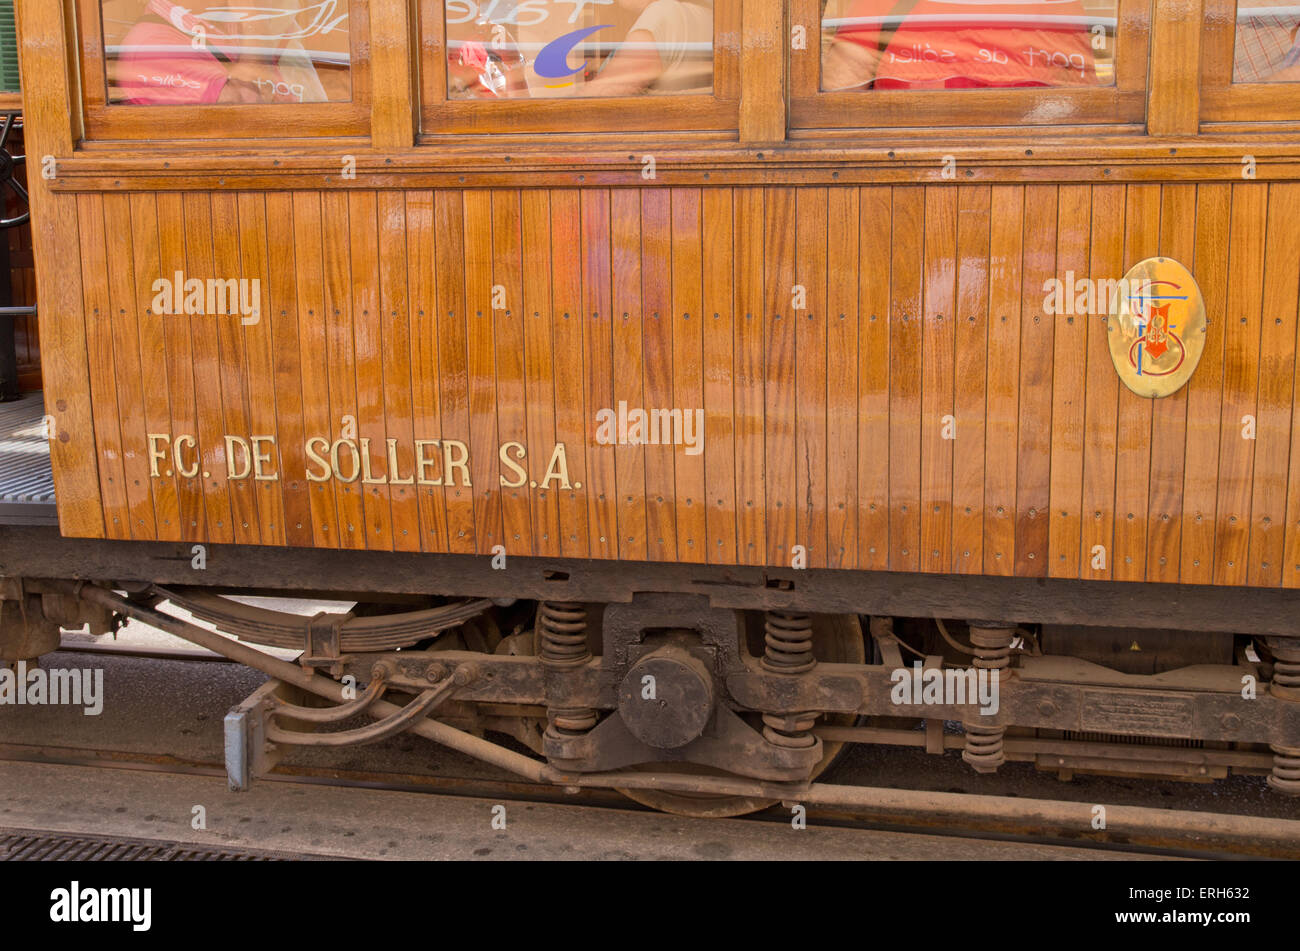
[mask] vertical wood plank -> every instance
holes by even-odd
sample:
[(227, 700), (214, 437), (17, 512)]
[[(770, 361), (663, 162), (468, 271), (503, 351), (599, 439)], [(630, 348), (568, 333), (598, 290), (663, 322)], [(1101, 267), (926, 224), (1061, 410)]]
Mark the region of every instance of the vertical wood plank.
[[(540, 452), (541, 448), (528, 446), (527, 421), (528, 417), (524, 362), (525, 326), (523, 308), (522, 245), (522, 217), (519, 191), (500, 190), (492, 192), (492, 277), (494, 289), (503, 292), (505, 307), (493, 309), (496, 355), (498, 430), (497, 436), (509, 459), (523, 467), (527, 451)], [(501, 542), (510, 554), (533, 555), (531, 490), (528, 485), (526, 465), (522, 479), (510, 466), (502, 466), (501, 477), (507, 483), (500, 487), (504, 538)]]
[(581, 211), (578, 191), (566, 189), (553, 192), (551, 197), (554, 352), (554, 388), (556, 441), (565, 445), (568, 469), (567, 480), (553, 480), (549, 489), (558, 495), (560, 508), (561, 552), (566, 557), (587, 558), (590, 551), (587, 503), (579, 493), (589, 490), (586, 455), (590, 417), (585, 402), (585, 369), (581, 240)]
[[(191, 338), (201, 481), (206, 517), (205, 540), (228, 544), (235, 539), (231, 521), (230, 483), (227, 477), (229, 468), (224, 441), (223, 399), (218, 323), (224, 320), (238, 320), (238, 317), (221, 316), (205, 312), (178, 317), (188, 324)], [(198, 280), (206, 288), (208, 280), (219, 277), (214, 270), (212, 236), (213, 226), (210, 195), (191, 191), (183, 196), (185, 244), (185, 280)]]
[(1200, 103), (1199, 77), (1203, 6), (1202, 0), (1155, 0), (1151, 22), (1153, 55), (1150, 59), (1148, 85), (1147, 126), (1149, 135), (1195, 135), (1199, 127)]
[(116, 386), (117, 412), (122, 441), (123, 482), (127, 503), (126, 520), (130, 538), (152, 539), (157, 537), (152, 498), (145, 401), (134, 275), (134, 261), (131, 228), (121, 226), (131, 220), (130, 197), (122, 192), (103, 196), (105, 222), (114, 222), (115, 239), (107, 242), (105, 263), (108, 298), (108, 317), (112, 330), (112, 351)]
[(984, 551), (984, 573), (992, 575), (1013, 575), (1016, 563), (1016, 526), (1014, 517), (1017, 494), (1017, 466), (1020, 366), (1020, 327), (1025, 201), (1024, 189), (1018, 186), (994, 186), (992, 190), (992, 212), (990, 240), (987, 405), (987, 432), (985, 444)]
[[(240, 193), (236, 199), (240, 234), (241, 272), (246, 281), (259, 281), (265, 303), (261, 320), (255, 324), (242, 326), (244, 345), (247, 361), (250, 437), (261, 437), (268, 441), (260, 444), (265, 449), (281, 444), (278, 429), (273, 331), (273, 308), (265, 196), (259, 193)], [(259, 534), (262, 545), (285, 545), (285, 507), (282, 479), (272, 478), (268, 469), (267, 477), (258, 481), (254, 475)], [(350, 385), (354, 385), (351, 372), (347, 377)], [(160, 196), (159, 209), (161, 220), (163, 209)], [(186, 519), (182, 503), (182, 522)], [(164, 230), (160, 219), (160, 237)], [(173, 398), (173, 413), (177, 403)]]
[[(671, 195), (668, 189), (649, 189), (641, 193), (643, 334), (643, 386), (645, 411), (672, 407), (672, 386), (671, 211)], [(646, 495), (648, 558), (653, 561), (677, 560), (674, 455), (672, 446), (648, 445), (645, 450), (646, 468)]]
[[(167, 361), (170, 396), (171, 424), (166, 432), (170, 433), (173, 447), (182, 438), (193, 440), (193, 444), (181, 444), (180, 455), (159, 463), (161, 472), (174, 472), (177, 480), (181, 537), (187, 541), (204, 541), (207, 535), (198, 441), (198, 424), (193, 354), (189, 319), (181, 313), (161, 316)], [(158, 194), (159, 254), (161, 273), (170, 276), (174, 284), (178, 272), (183, 276), (186, 269), (183, 197), (176, 193)], [(263, 391), (271, 401), (273, 419), (274, 399), (270, 372), (263, 379)]]
[(493, 241), (491, 193), (483, 189), (464, 192), (464, 280), (467, 359), (469, 390), (469, 469), (474, 509), (474, 533), (476, 552), (488, 555), (503, 537), (498, 447), (494, 319), (492, 311), (493, 279)]
[(923, 304), (921, 314), (922, 327), (921, 460), (921, 519), (920, 564), (922, 571), (944, 573), (952, 571), (953, 438), (961, 421), (955, 417), (955, 315), (957, 267), (958, 190), (950, 186), (930, 186), (925, 189)]
[(525, 372), (527, 396), (528, 462), (529, 482), (532, 493), (534, 546), (538, 555), (559, 555), (561, 550), (559, 501), (557, 493), (542, 486), (552, 448), (557, 441), (553, 357), (551, 266), (550, 193), (542, 190), (526, 190), (522, 193), (523, 273), (525, 329)]
[[(292, 192), (273, 192), (266, 195), (268, 254), (269, 265), (267, 290), (270, 330), (273, 335), (275, 404), (279, 461), (272, 460), (283, 495), (285, 540), (290, 546), (309, 546), (312, 540), (310, 500), (305, 477), (306, 466), (299, 338), (298, 301), (295, 268), (294, 225), (292, 215)], [(260, 323), (268, 323), (266, 314)]]
[(953, 459), (953, 492), (952, 571), (959, 573), (980, 573), (983, 569), (986, 402), (986, 381), (988, 348), (989, 266), (991, 190), (987, 185), (961, 188), (958, 211), (956, 319), (954, 366), (955, 377), (954, 414), (958, 422)]
[(130, 518), (122, 459), (122, 446), (113, 348), (110, 301), (107, 286), (107, 258), (104, 210), (102, 195), (81, 195), (77, 198), (82, 260), (82, 282), (85, 292), (86, 344), (90, 358), (90, 397), (96, 449), (99, 461), (99, 496), (102, 501), (107, 538), (125, 539), (130, 537), (129, 524)]
[(1025, 239), (1022, 268), (1020, 399), (1017, 451), (1016, 532), (1016, 574), (1025, 577), (1045, 577), (1048, 572), (1051, 472), (1052, 391), (1054, 375), (1054, 323), (1042, 307), (1042, 287), (1056, 275), (1058, 192), (1057, 186), (1028, 186), (1025, 191)]
[(352, 324), (356, 380), (357, 412), (356, 424), (361, 473), (356, 482), (344, 488), (361, 493), (364, 499), (365, 526), (356, 525), (357, 533), (364, 541), (364, 547), (371, 550), (393, 550), (393, 541), (390, 491), (384, 475), (387, 433), (384, 410), (383, 350), (379, 277), (378, 224), (377, 194), (368, 190), (349, 193), (349, 219), (351, 258)]
[(893, 200), (894, 240), (892, 246), (890, 328), (890, 536), (889, 570), (916, 571), (920, 568), (919, 554), (921, 525), (920, 517), (922, 356), (922, 303), (924, 220), (924, 188), (902, 187), (894, 189)]
[(796, 195), (797, 238), (795, 284), (804, 288), (805, 308), (790, 310), (795, 330), (794, 382), (796, 395), (795, 498), (795, 539), (806, 548), (806, 566), (817, 569), (828, 566), (827, 477), (827, 348), (828, 326), (826, 297), (828, 248), (828, 192), (824, 188), (803, 188)]
[(1206, 341), (1201, 362), (1187, 385), (1187, 444), (1185, 456), (1180, 580), (1184, 583), (1210, 584), (1214, 576), (1215, 535), (1228, 278), (1228, 253), (1231, 186), (1215, 184), (1197, 186), (1195, 253), (1193, 272), (1205, 301), (1207, 318)]
[(893, 228), (893, 188), (878, 186), (859, 189), (859, 286), (858, 441), (858, 566), (867, 569), (886, 569), (890, 566), (891, 538), (890, 481), (892, 450), (890, 438), (891, 380), (891, 279)]
[[(250, 433), (247, 370), (243, 316), (218, 318), (216, 327), (220, 355), (220, 381), (225, 433), (247, 441)], [(229, 191), (212, 193), (213, 241), (213, 263), (217, 276), (222, 279), (238, 278), (242, 273), (237, 196)], [(252, 460), (241, 444), (239, 461), (226, 460), (228, 465), (237, 465), (228, 484), (232, 525), (235, 543), (256, 544), (260, 541), (260, 528), (257, 510), (257, 496), (259, 485), (252, 473)], [(259, 284), (255, 294), (250, 282), (248, 286), (249, 302), (257, 301), (253, 308), (257, 320), (266, 319), (269, 310), (265, 301), (265, 287)], [(249, 471), (241, 478), (232, 477), (244, 472), (245, 466)], [(315, 235), (318, 249), (320, 239), (318, 231)]]
[(737, 319), (736, 336), (736, 475), (737, 541), (741, 564), (764, 564), (767, 552), (766, 538), (765, 449), (765, 333), (767, 308), (764, 297), (764, 279), (766, 195), (762, 188), (742, 188), (735, 191), (735, 224), (736, 246), (734, 280)]
[[(404, 192), (388, 190), (380, 193), (378, 202), (380, 281), (380, 324), (383, 347), (384, 412), (386, 423), (386, 441), (383, 454), (383, 468), (388, 481), (393, 522), (393, 545), (397, 551), (421, 551), (421, 538), (414, 440), (414, 417), (412, 390), (410, 304), (408, 289), (407, 236), (408, 226)], [(491, 455), (495, 458), (495, 447), (491, 447)]]
[(732, 270), (735, 246), (733, 190), (724, 188), (705, 189), (702, 198), (703, 267), (703, 393), (705, 417), (704, 443), (707, 561), (717, 564), (736, 564), (739, 560), (737, 541), (735, 403), (737, 382), (734, 371), (737, 327), (744, 316), (736, 313)]
[[(1115, 539), (1115, 504), (1118, 389), (1122, 387), (1111, 358), (1107, 336), (1109, 324), (1106, 316), (1098, 315), (1087, 320), (1087, 380), (1085, 394), (1084, 427), (1085, 431), (1081, 539), (1081, 578), (1109, 579), (1114, 572)], [(1113, 280), (1124, 273), (1124, 223), (1126, 191), (1122, 186), (1098, 186), (1093, 189), (1089, 278), (1094, 281)]]
[(1282, 585), (1286, 516), (1288, 469), (1291, 454), (1293, 399), (1295, 391), (1297, 306), (1300, 278), (1300, 184), (1269, 184), (1263, 300), (1262, 306), (1256, 439), (1247, 581), (1250, 585), (1277, 587)]
[[(437, 267), (434, 194), (430, 190), (407, 193), (408, 285), (412, 317), (411, 352), (413, 415), (413, 430), (418, 460), (429, 460), (418, 467), (417, 479), (423, 551), (448, 552), (447, 519), (444, 497), (441, 451), (442, 427), (440, 392), (441, 369), (439, 355), (437, 291), (435, 277)], [(516, 288), (515, 311), (521, 306), (522, 288)], [(518, 358), (522, 364), (522, 337), (518, 343)], [(525, 495), (524, 522), (530, 524)], [(517, 405), (522, 418), (524, 407), (522, 396)], [(530, 539), (532, 533), (526, 528), (525, 539)]]
[(1059, 193), (1056, 278), (1062, 282), (1064, 313), (1044, 312), (1043, 317), (1054, 324), (1051, 433), (1048, 576), (1066, 578), (1080, 577), (1081, 511), (1085, 432), (1085, 388), (1089, 370), (1087, 337), (1089, 324), (1099, 316), (1086, 310), (1076, 314), (1075, 281), (1089, 273), (1092, 192), (1089, 186), (1062, 186)]
[(829, 190), (827, 216), (827, 301), (825, 310), (828, 325), (826, 386), (827, 414), (827, 567), (854, 568), (858, 561), (858, 448), (859, 280), (859, 191), (855, 188), (837, 188)]
[(322, 194), (322, 241), (325, 281), (323, 305), (329, 392), (331, 453), (336, 514), (335, 530), (340, 548), (363, 549), (366, 544), (364, 500), (359, 471), (358, 416), (356, 364), (352, 314), (353, 310), (349, 195), (342, 191), (330, 191)]
[(672, 236), (672, 399), (669, 406), (681, 415), (683, 444), (673, 446), (675, 506), (678, 559), (683, 562), (705, 562), (707, 549), (705, 467), (703, 453), (692, 454), (684, 443), (688, 421), (696, 440), (702, 439), (701, 426), (695, 426), (697, 410), (702, 414), (704, 403), (702, 371), (704, 316), (702, 312), (703, 268), (701, 192), (697, 189), (674, 189), (671, 194)]
[[(586, 401), (589, 425), (594, 426), (595, 414), (603, 408), (617, 415), (613, 378), (613, 327), (611, 274), (610, 193), (602, 189), (581, 191), (582, 241), (582, 278)], [(617, 493), (615, 469), (615, 445), (599, 445), (589, 438), (587, 442), (588, 482), (586, 489), (590, 553), (595, 558), (616, 558), (618, 553)]]
[[(1146, 575), (1151, 436), (1153, 411), (1152, 400), (1139, 397), (1125, 386), (1121, 386), (1119, 393), (1116, 478), (1114, 576), (1115, 580), (1142, 581)], [(1160, 229), (1160, 185), (1155, 185), (1128, 186), (1126, 202), (1124, 272), (1140, 261), (1157, 254)]]
[(462, 193), (457, 191), (437, 191), (435, 197), (437, 330), (439, 346), (442, 458), (439, 470), (442, 474), (448, 531), (448, 548), (451, 553), (471, 553), (475, 552), (473, 488), (465, 485), (465, 470), (449, 464), (455, 449), (451, 442), (467, 444), (470, 432), (470, 390), (466, 330), (466, 300), (464, 284), (465, 240), (464, 230), (465, 212)]
[[(640, 193), (633, 189), (616, 189), (611, 192), (611, 252), (613, 329), (612, 333), (613, 407), (618, 413), (624, 405), (635, 407), (643, 406), (643, 326), (640, 222), (641, 218)], [(647, 520), (645, 504), (645, 448), (621, 439), (614, 453), (619, 555), (626, 560), (644, 560), (647, 556)]]
[(795, 190), (790, 188), (769, 188), (766, 193), (764, 232), (765, 259), (763, 268), (766, 324), (765, 353), (765, 464), (763, 472), (765, 484), (767, 536), (766, 564), (788, 566), (791, 562), (791, 547), (797, 543), (795, 511), (797, 469), (795, 463), (796, 437), (795, 332), (792, 305), (794, 278), (796, 211)]
[(1251, 508), (1251, 495), (1257, 439), (1247, 438), (1251, 421), (1256, 415), (1259, 379), (1259, 354), (1267, 214), (1267, 186), (1262, 184), (1233, 185), (1229, 235), (1229, 293), (1225, 333), (1223, 408), (1220, 443), (1214, 583), (1239, 585), (1247, 583)]
[(774, 143), (784, 140), (786, 132), (785, 26), (784, 5), (773, 0), (742, 0), (743, 32), (741, 52), (741, 95), (739, 129), (741, 142), (748, 144)]
[[(1147, 580), (1174, 583), (1178, 581), (1181, 564), (1184, 470), (1186, 455), (1187, 401), (1188, 389), (1184, 387), (1175, 393), (1154, 401), (1152, 411), (1150, 498), (1148, 517), (1149, 528), (1147, 562)], [(1194, 261), (1195, 248), (1196, 186), (1164, 185), (1162, 189), (1160, 253), (1190, 267)]]
[[(334, 430), (330, 410), (327, 324), (325, 305), (325, 281), (322, 239), (323, 229), (321, 195), (309, 192), (296, 192), (292, 200), (297, 298), (298, 340), (299, 339), (304, 438), (325, 441), (312, 443), (316, 456), (325, 460), (324, 466), (309, 460), (304, 474), (313, 544), (317, 547), (338, 547), (336, 483), (329, 468), (329, 436)], [(240, 480), (237, 486), (249, 486), (252, 478)], [(232, 491), (232, 507), (236, 505), (238, 488)], [(319, 478), (329, 472), (329, 478)]]
[[(130, 195), (130, 231), (133, 256), (136, 300), (132, 303), (138, 322), (140, 341), (140, 366), (148, 368), (150, 384), (143, 389), (146, 433), (169, 433), (171, 428), (170, 391), (163, 323), (165, 316), (153, 312), (154, 283), (162, 273), (160, 263), (156, 197), (152, 194), (138, 193)], [(176, 475), (166, 475), (170, 467), (165, 460), (149, 483), (154, 508), (158, 540), (180, 541), (181, 529)]]

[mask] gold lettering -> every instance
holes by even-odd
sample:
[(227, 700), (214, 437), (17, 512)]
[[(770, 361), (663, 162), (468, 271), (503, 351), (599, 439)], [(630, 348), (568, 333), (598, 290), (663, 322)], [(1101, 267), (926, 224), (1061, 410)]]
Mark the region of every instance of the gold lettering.
[[(361, 463), (356, 445), (349, 440), (339, 439), (332, 444), (330, 452), (332, 468), (335, 478), (345, 483), (355, 482), (359, 476)], [(339, 458), (340, 447), (346, 447), (351, 451), (353, 464), (350, 476), (346, 478), (342, 475)]]
[(437, 479), (426, 477), (426, 468), (437, 465), (439, 460), (436, 453), (431, 457), (426, 455), (426, 449), (430, 447), (436, 450), (440, 447), (440, 440), (415, 440), (418, 481), (420, 485), (440, 486), (443, 484), (441, 475)]
[[(158, 463), (167, 457), (167, 447), (170, 437), (166, 434), (147, 434), (150, 463), (150, 475), (154, 478), (160, 477)], [(162, 449), (157, 445), (161, 443)]]
[(366, 484), (385, 484), (388, 482), (386, 473), (382, 478), (376, 479), (372, 477), (371, 466), (370, 441), (368, 437), (362, 437), (360, 440), (360, 448), (363, 477), (362, 481)]
[(318, 475), (308, 469), (306, 475), (307, 481), (318, 482), (324, 482), (329, 480), (331, 473), (329, 464), (324, 456), (318, 454), (312, 447), (316, 444), (320, 444), (322, 452), (329, 453), (329, 442), (327, 438), (317, 436), (306, 440), (305, 451), (311, 463), (321, 466), (322, 474)]
[(200, 463), (197, 454), (192, 466), (187, 469), (183, 462), (183, 450), (186, 445), (192, 448), (198, 444), (193, 436), (182, 434), (173, 443), (173, 459), (177, 473), (181, 476), (187, 478), (192, 478), (198, 475)]
[(263, 463), (271, 461), (270, 451), (262, 452), (260, 444), (267, 443), (273, 448), (275, 444), (275, 436), (259, 436), (253, 435), (251, 439), (251, 447), (255, 480), (268, 481), (276, 481), (279, 477), (278, 473), (265, 474), (262, 467)]
[(391, 476), (391, 483), (403, 485), (413, 484), (414, 480), (414, 476), (403, 479), (398, 478), (399, 470), (397, 455), (397, 446), (398, 440), (394, 438), (387, 438), (387, 445), (388, 465)]
[(515, 440), (502, 445), (499, 450), (499, 457), (502, 464), (512, 470), (517, 481), (509, 481), (504, 473), (500, 477), (500, 484), (505, 487), (517, 488), (523, 486), (527, 478), (526, 470), (515, 461), (508, 456), (508, 449), (515, 448), (514, 455), (516, 459), (523, 459), (526, 455), (526, 448)]
[[(458, 484), (472, 488), (467, 465), (469, 454), (467, 444), (456, 440), (443, 440), (444, 460), (444, 472), (448, 485), (456, 485), (454, 470), (460, 470), (463, 481)], [(460, 453), (459, 458), (454, 457), (457, 449)]]
[[(252, 470), (252, 461), (250, 448), (247, 440), (237, 436), (225, 435), (227, 477), (231, 480), (241, 480), (247, 478)], [(235, 472), (236, 446), (242, 448), (244, 465), (241, 472)]]

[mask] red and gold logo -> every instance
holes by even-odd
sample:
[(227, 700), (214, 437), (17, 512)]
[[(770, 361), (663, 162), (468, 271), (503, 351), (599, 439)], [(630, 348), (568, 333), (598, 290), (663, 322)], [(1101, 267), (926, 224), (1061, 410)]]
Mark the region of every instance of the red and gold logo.
[(1171, 395), (1185, 384), (1195, 370), (1204, 348), (1207, 324), (1203, 297), (1190, 272), (1178, 262), (1168, 258), (1150, 258), (1134, 266), (1121, 282), (1117, 302), (1108, 319), (1108, 340), (1113, 363), (1126, 386), (1140, 397), (1156, 398)]

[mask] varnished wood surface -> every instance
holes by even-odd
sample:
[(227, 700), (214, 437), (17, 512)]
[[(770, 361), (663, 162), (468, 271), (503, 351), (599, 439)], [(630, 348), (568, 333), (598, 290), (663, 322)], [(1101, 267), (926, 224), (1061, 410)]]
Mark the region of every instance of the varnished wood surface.
[[(801, 552), (808, 567), (1300, 587), (1295, 371), (1300, 198), (1293, 184), (1235, 184), (569, 189), (52, 196), (83, 249), (67, 285), (81, 290), (70, 308), (84, 337), (89, 387), (85, 423), (95, 443), (56, 463), (68, 534), (326, 547), (579, 557), (790, 566)], [(1045, 314), (1043, 282), (1064, 275), (1117, 279), (1142, 257), (1171, 254), (1198, 277), (1210, 319), (1205, 356), (1187, 388), (1163, 400), (1140, 400), (1117, 382), (1099, 316)], [(263, 287), (263, 319), (245, 326), (234, 316), (151, 314), (151, 280), (180, 269), (190, 277), (258, 277)], [(596, 440), (598, 411), (628, 407), (700, 410), (706, 422), (703, 453), (671, 445), (604, 445)], [(307, 481), (306, 438), (347, 436), (369, 443), (368, 481)], [(469, 484), (410, 485), (418, 440), (463, 441)], [(226, 480), (226, 435), (275, 435), (274, 480)], [(145, 433), (194, 434), (205, 477), (149, 473)], [(506, 443), (527, 447), (520, 486), (498, 452)], [(555, 444), (565, 445), (569, 486), (546, 474)], [(70, 518), (92, 508), (99, 521)]]

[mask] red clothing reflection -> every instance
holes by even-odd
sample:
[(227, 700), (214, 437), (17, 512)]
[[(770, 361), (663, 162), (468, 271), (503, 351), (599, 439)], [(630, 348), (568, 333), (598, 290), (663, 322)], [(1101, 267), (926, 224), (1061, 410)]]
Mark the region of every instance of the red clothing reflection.
[(866, 21), (840, 25), (835, 35), (836, 43), (855, 43), (870, 52), (875, 63), (874, 75), (857, 77), (860, 84), (873, 80), (876, 88), (899, 89), (1093, 85), (1097, 83), (1089, 24), (1080, 0), (915, 0), (855, 0), (849, 7), (844, 19)]

